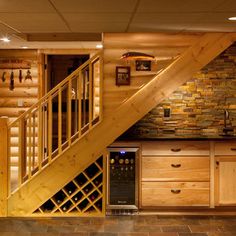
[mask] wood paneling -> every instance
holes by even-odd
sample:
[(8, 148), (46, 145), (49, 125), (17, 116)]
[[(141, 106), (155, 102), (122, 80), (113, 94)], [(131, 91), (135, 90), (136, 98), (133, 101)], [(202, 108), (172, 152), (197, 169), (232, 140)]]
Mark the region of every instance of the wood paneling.
[(170, 157), (152, 156), (154, 157), (148, 156), (143, 156), (142, 159), (142, 181), (200, 181), (209, 181), (209, 161), (210, 163), (209, 157), (200, 157), (196, 156), (192, 157)]
[(143, 142), (142, 145), (142, 155), (163, 155), (180, 156), (185, 155), (189, 156), (194, 155), (204, 155), (208, 156), (209, 155), (209, 151), (210, 145), (209, 147), (209, 142), (205, 141), (194, 141), (196, 142), (188, 141), (163, 141), (155, 142)]
[[(156, 74), (168, 66), (192, 44), (195, 40), (199, 38), (198, 34), (181, 35), (184, 36), (169, 34), (171, 35), (163, 34), (137, 34), (133, 33), (125, 34), (109, 34), (105, 33), (104, 36), (104, 85), (103, 102), (104, 114), (105, 116), (113, 112), (116, 108), (122, 104), (143, 86), (155, 77)], [(151, 61), (151, 71), (136, 71), (135, 65), (135, 61), (126, 61), (121, 59), (121, 55), (129, 51), (133, 51), (145, 53), (155, 56), (157, 61)], [(129, 86), (116, 86), (115, 81), (116, 76), (115, 74), (116, 66), (131, 66), (131, 82)]]
[(236, 205), (236, 158), (234, 158), (234, 161), (227, 161), (225, 162), (221, 161), (219, 167), (219, 204), (222, 205)]
[(170, 206), (209, 206), (209, 182), (142, 182), (142, 206), (145, 207)]
[(7, 166), (8, 159), (7, 161), (8, 157), (7, 155), (8, 149), (7, 143), (8, 137), (8, 133), (7, 124), (8, 120), (5, 118), (0, 118), (0, 163), (0, 216), (6, 216), (7, 214), (7, 206), (8, 186), (8, 164)]
[[(0, 76), (2, 76), (3, 72), (6, 72), (6, 80), (7, 81), (3, 82), (0, 77), (0, 116), (6, 116), (10, 118), (10, 119), (15, 118), (19, 115), (18, 112), (23, 110), (27, 110), (38, 98), (39, 91), (38, 86), (39, 86), (38, 67), (38, 55), (37, 50), (0, 50), (0, 58), (4, 60), (9, 60), (13, 59), (26, 60), (31, 63), (30, 73), (31, 71), (32, 80), (28, 79), (25, 79), (26, 74), (28, 69), (22, 69), (22, 81), (20, 84), (19, 77), (19, 69), (0, 69)], [(14, 76), (14, 89), (12, 92), (9, 88), (10, 84), (10, 75), (13, 70)]]

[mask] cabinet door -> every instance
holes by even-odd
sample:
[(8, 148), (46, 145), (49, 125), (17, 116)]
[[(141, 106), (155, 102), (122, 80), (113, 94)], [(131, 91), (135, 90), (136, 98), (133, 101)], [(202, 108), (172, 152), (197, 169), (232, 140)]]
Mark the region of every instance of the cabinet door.
[(220, 158), (218, 164), (218, 201), (219, 205), (236, 205), (236, 156), (235, 158), (231, 158), (227, 157), (228, 158)]

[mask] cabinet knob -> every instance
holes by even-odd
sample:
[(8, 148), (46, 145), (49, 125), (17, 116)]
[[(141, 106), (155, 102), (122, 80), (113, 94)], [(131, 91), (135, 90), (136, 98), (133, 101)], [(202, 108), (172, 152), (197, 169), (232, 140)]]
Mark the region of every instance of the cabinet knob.
[(181, 193), (181, 190), (177, 189), (171, 189), (171, 191), (173, 194), (177, 194)]
[(174, 168), (178, 168), (181, 167), (181, 164), (172, 164), (170, 165)]
[(216, 161), (216, 165), (219, 166), (219, 161)]
[(174, 152), (180, 152), (181, 150), (181, 148), (172, 148), (171, 151)]

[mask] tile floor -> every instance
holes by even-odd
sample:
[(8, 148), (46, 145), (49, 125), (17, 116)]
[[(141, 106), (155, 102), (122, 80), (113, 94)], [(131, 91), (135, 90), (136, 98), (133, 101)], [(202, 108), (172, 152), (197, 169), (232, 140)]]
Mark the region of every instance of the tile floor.
[(108, 216), (104, 218), (40, 218), (0, 218), (0, 236), (104, 236), (172, 236), (216, 236), (220, 235), (225, 236), (236, 236), (236, 216), (157, 216), (149, 215), (151, 216), (138, 215), (134, 216)]

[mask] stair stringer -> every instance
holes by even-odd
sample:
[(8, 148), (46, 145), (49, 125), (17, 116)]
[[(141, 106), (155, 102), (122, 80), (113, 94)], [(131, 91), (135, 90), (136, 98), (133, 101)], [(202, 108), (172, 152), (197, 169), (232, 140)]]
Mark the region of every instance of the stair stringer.
[(148, 83), (144, 86), (130, 98), (115, 110), (113, 114), (107, 116), (88, 133), (75, 143), (69, 149), (64, 152), (48, 166), (36, 175), (28, 182), (23, 185), (8, 198), (8, 216), (25, 216), (30, 215), (42, 204), (72, 179), (81, 171), (95, 161), (98, 156), (102, 154), (102, 151), (127, 129), (140, 119), (166, 97), (171, 94), (174, 90), (188, 80), (198, 71), (212, 60), (234, 42), (231, 33), (206, 33), (192, 46), (185, 51), (180, 57)]

